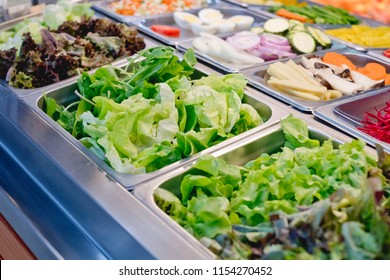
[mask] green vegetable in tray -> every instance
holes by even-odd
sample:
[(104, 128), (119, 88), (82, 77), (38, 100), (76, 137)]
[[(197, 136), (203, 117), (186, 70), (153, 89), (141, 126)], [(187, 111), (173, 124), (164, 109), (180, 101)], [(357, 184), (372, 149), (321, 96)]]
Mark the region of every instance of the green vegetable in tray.
[(166, 190), (159, 189), (153, 194), (157, 205), (222, 259), (390, 259), (390, 204), (388, 179), (383, 176), (381, 168), (386, 168), (381, 163), (378, 167), (376, 162), (364, 149), (364, 141), (356, 140), (335, 147), (330, 139), (322, 143), (309, 137), (307, 125), (301, 120), (291, 116), (281, 122), (286, 141), (284, 146), (279, 152), (272, 154), (264, 154), (242, 166), (231, 165), (221, 159), (206, 155), (202, 156), (186, 174), (182, 180), (178, 197)]
[(346, 10), (341, 8), (334, 7), (330, 5), (326, 6), (318, 6), (314, 5), (302, 7), (296, 6), (283, 5), (279, 5), (268, 8), (270, 12), (277, 13), (280, 9), (284, 9), (295, 14), (304, 16), (309, 21), (319, 24), (344, 24), (348, 25), (352, 24), (359, 24), (360, 20)]
[(120, 172), (134, 174), (152, 172), (173, 163), (257, 126), (263, 122), (262, 118), (252, 106), (242, 103), (246, 81), (243, 75), (237, 74), (218, 76), (199, 77), (194, 68), (196, 61), (193, 51), (189, 50), (180, 62), (171, 47), (156, 47), (142, 51), (137, 55), (130, 58), (127, 69), (116, 68), (111, 66), (103, 67), (91, 74), (84, 72), (78, 80), (78, 94), (82, 99), (65, 107), (58, 104), (50, 97), (45, 98), (46, 112), (62, 126), (115, 170)]
[(22, 42), (24, 33), (30, 33), (30, 35), (37, 44), (41, 43), (42, 39), (40, 32), (43, 28), (56, 29), (66, 21), (81, 21), (82, 17), (88, 18), (92, 17), (94, 13), (90, 3), (72, 3), (68, 1), (59, 1), (55, 4), (52, 4), (45, 6), (42, 17), (35, 17), (26, 19), (16, 24), (11, 28), (0, 32), (0, 50), (8, 50), (12, 48), (20, 49)]

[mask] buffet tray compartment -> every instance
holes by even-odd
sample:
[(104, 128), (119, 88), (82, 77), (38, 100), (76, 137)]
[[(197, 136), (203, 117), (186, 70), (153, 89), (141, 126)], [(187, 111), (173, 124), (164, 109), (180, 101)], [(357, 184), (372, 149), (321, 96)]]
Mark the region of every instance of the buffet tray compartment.
[[(289, 115), (288, 111), (273, 102), (273, 100), (265, 95), (261, 96), (253, 90), (248, 88), (245, 91), (243, 102), (252, 105), (258, 112), (262, 118), (264, 123), (257, 127), (222, 142), (212, 147), (206, 149), (197, 154), (164, 167), (159, 170), (149, 173), (132, 175), (118, 172), (112, 169), (109, 165), (99, 158), (74, 137), (53, 120), (43, 111), (44, 103), (44, 96), (54, 98), (58, 104), (67, 105), (80, 99), (74, 92), (77, 88), (77, 83), (74, 81), (68, 81), (60, 86), (54, 87), (47, 91), (41, 91), (28, 97), (23, 100), (39, 114), (43, 118), (62, 134), (69, 141), (89, 157), (106, 172), (117, 181), (123, 185), (127, 189), (131, 190), (134, 186), (158, 176), (170, 170), (179, 168), (185, 163), (193, 160), (206, 153), (220, 149), (261, 130), (278, 122)], [(211, 73), (215, 74), (217, 73), (202, 65), (198, 65), (196, 68), (198, 76), (203, 76)]]
[[(357, 95), (345, 95), (339, 98), (325, 101), (313, 101), (302, 99), (286, 93), (283, 93), (271, 87), (267, 83), (268, 77), (267, 70), (269, 65), (265, 65), (265, 66), (248, 69), (243, 72), (249, 82), (249, 84), (283, 101), (302, 111), (308, 112), (313, 111), (316, 107), (342, 100), (349, 99), (354, 96), (358, 96), (374, 91), (372, 90), (365, 91), (355, 94)], [(360, 52), (346, 48), (336, 51), (339, 53), (344, 55), (348, 58), (358, 67), (362, 67), (371, 62), (375, 62), (381, 64), (386, 68), (386, 72), (390, 74), (390, 64), (384, 61)], [(312, 57), (315, 55), (321, 57), (330, 50), (326, 50), (312, 54), (304, 55), (308, 58)], [(302, 55), (293, 59), (293, 61), (300, 65)], [(289, 59), (283, 59), (282, 62), (287, 62)], [(388, 86), (382, 87), (387, 88)]]

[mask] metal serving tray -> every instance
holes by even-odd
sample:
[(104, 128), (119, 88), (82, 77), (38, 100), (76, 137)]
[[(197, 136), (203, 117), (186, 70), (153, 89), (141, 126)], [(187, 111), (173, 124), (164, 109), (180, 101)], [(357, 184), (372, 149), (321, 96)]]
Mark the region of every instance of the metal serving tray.
[[(152, 25), (159, 24), (171, 26), (179, 28), (174, 19), (172, 14), (164, 14), (162, 15), (157, 15), (153, 17), (147, 17), (135, 19), (130, 21), (130, 23), (136, 25), (139, 30), (161, 41), (166, 44), (174, 46), (179, 42), (195, 38), (197, 35), (190, 30), (181, 29), (180, 36), (178, 37), (171, 37), (159, 34), (151, 30), (150, 28)], [(255, 23), (264, 22), (266, 18), (263, 16), (256, 13), (250, 11), (244, 8), (238, 7), (224, 3), (219, 3), (221, 4), (217, 4), (212, 8), (220, 10), (224, 17), (229, 17), (237, 15), (247, 15), (252, 17), (255, 19)], [(201, 9), (194, 9), (186, 11), (193, 14), (197, 14)]]
[[(24, 98), (28, 96), (37, 92), (44, 92), (49, 91), (52, 89), (68, 83), (76, 81), (79, 78), (76, 76), (74, 76), (67, 79), (58, 82), (53, 84), (38, 88), (28, 89), (20, 89), (9, 85), (7, 81), (0, 79), (0, 83), (20, 98)], [(144, 38), (144, 43), (145, 41), (146, 47), (144, 48), (148, 48), (156, 46), (161, 45), (160, 43), (147, 37), (142, 34), (139, 35)], [(112, 62), (111, 65), (117, 66), (121, 65), (127, 61), (127, 58), (121, 58), (117, 60)], [(89, 70), (90, 73), (92, 73), (97, 70), (95, 69), (97, 68)]]
[(390, 63), (390, 58), (387, 57), (383, 55), (383, 50), (370, 50), (372, 51), (368, 51), (368, 54), (376, 58), (383, 60), (388, 63)]
[[(265, 122), (256, 128), (250, 130), (216, 145), (205, 150), (193, 156), (174, 163), (157, 171), (145, 174), (140, 174), (132, 175), (118, 172), (114, 170), (107, 164), (90, 151), (75, 138), (67, 132), (53, 120), (42, 111), (44, 94), (55, 99), (57, 103), (66, 105), (79, 99), (74, 92), (77, 88), (77, 83), (74, 81), (69, 81), (61, 86), (51, 88), (50, 91), (41, 91), (28, 97), (23, 100), (39, 114), (43, 118), (55, 128), (79, 149), (127, 189), (131, 190), (134, 186), (158, 176), (170, 170), (178, 168), (185, 163), (195, 159), (203, 154), (220, 149), (225, 146), (230, 145), (235, 142), (278, 122), (282, 119), (288, 116), (289, 112), (281, 107), (270, 98), (265, 95), (261, 96), (256, 92), (248, 88), (245, 92), (243, 102), (251, 105), (259, 112)], [(196, 66), (199, 75), (203, 75), (216, 74), (216, 72), (201, 65)]]
[[(182, 41), (177, 43), (177, 48), (181, 51), (185, 51), (189, 49), (189, 48), (193, 48), (195, 54), (197, 58), (204, 62), (225, 72), (232, 73), (241, 72), (247, 69), (263, 65), (267, 65), (274, 62), (278, 61), (277, 59), (272, 61), (267, 61), (263, 63), (257, 64), (238, 65), (220, 60), (203, 53), (192, 47), (192, 42), (196, 37), (188, 40)], [(332, 42), (332, 47), (326, 50), (335, 50), (340, 49), (346, 47), (336, 42)], [(224, 39), (235, 33), (233, 33), (226, 35), (217, 35)], [(316, 52), (323, 50), (318, 46)], [(303, 55), (296, 55), (299, 57)]]
[[(154, 17), (158, 15), (140, 16), (128, 16), (119, 14), (114, 11), (108, 7), (110, 3), (117, 2), (119, 1), (114, 1), (110, 0), (112, 1), (99, 1), (95, 2), (92, 6), (92, 8), (116, 20), (124, 23), (131, 24), (132, 19), (133, 20), (150, 17)], [(205, 4), (205, 6), (210, 6), (214, 5), (220, 1), (218, 0), (208, 0)]]
[(379, 109), (385, 107), (385, 102), (390, 101), (390, 92), (386, 89), (382, 89), (363, 96), (356, 96), (349, 99), (318, 107), (313, 112), (314, 115), (319, 118), (342, 130), (355, 137), (362, 139), (372, 146), (379, 144), (384, 147), (386, 151), (390, 152), (390, 144), (379, 140), (357, 129), (358, 127), (362, 127), (361, 122), (364, 116), (365, 112), (375, 113), (376, 112), (375, 108)]
[[(289, 104), (302, 111), (309, 112), (313, 110), (317, 107), (340, 100), (350, 99), (352, 96), (346, 95), (340, 98), (326, 101), (314, 101), (306, 100), (284, 93), (272, 88), (267, 85), (267, 70), (269, 65), (264, 66), (256, 68), (249, 69), (243, 72), (246, 77), (251, 85), (266, 92), (267, 93)], [(350, 59), (356, 66), (361, 67), (365, 65), (370, 62), (376, 62), (382, 65), (386, 68), (387, 73), (390, 73), (390, 64), (368, 55), (367, 54), (345, 48), (337, 51)], [(329, 50), (325, 51), (322, 51), (315, 54), (321, 57)], [(372, 90), (367, 91), (356, 94), (356, 96), (368, 93), (374, 91)], [(293, 59), (296, 63), (300, 64), (301, 57)], [(282, 60), (283, 63), (289, 60), (287, 59)], [(307, 58), (313, 55), (306, 55)], [(387, 86), (383, 88), (387, 88)]]
[[(196, 250), (200, 250), (199, 252), (207, 251), (209, 250), (193, 236), (171, 218), (156, 205), (153, 195), (154, 191), (158, 188), (162, 188), (171, 192), (180, 198), (180, 185), (183, 178), (188, 173), (195, 162), (184, 165), (180, 168), (165, 174), (147, 183), (136, 187), (133, 192), (135, 196), (148, 207), (158, 216), (184, 237)], [(235, 144), (210, 154), (224, 160), (228, 163), (236, 165), (243, 165), (249, 161), (255, 159), (264, 153), (273, 153), (278, 152), (285, 143), (285, 139), (279, 123), (256, 134), (254, 134)], [(341, 143), (349, 141), (350, 138), (322, 124), (308, 121), (310, 136), (321, 141), (332, 138), (336, 146)]]

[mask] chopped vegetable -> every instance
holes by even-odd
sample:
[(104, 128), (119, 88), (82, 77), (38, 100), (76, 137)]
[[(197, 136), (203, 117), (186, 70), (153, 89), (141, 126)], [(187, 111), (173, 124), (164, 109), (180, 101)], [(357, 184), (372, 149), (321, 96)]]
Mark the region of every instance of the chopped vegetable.
[(58, 1), (57, 4), (51, 4), (46, 6), (43, 10), (43, 16), (41, 17), (28, 18), (6, 30), (0, 32), (0, 50), (8, 50), (12, 48), (19, 50), (23, 40), (23, 33), (29, 33), (36, 43), (41, 43), (42, 39), (40, 31), (45, 28), (57, 29), (59, 25), (66, 21), (75, 21), (80, 22), (82, 17), (90, 18), (94, 14), (90, 3), (72, 3), (68, 1)]
[(316, 43), (313, 37), (307, 33), (303, 32), (295, 32), (290, 38), (290, 43), (293, 48), (299, 53), (312, 53), (315, 51), (316, 47)]
[[(220, 259), (390, 259), (390, 219), (388, 215), (390, 199), (388, 195), (389, 185), (380, 168), (388, 168), (383, 164), (377, 164), (372, 156), (365, 151), (365, 145), (362, 139), (339, 145), (336, 149), (330, 139), (321, 144), (318, 140), (310, 138), (308, 126), (301, 120), (291, 116), (281, 121), (285, 142), (284, 147), (274, 154), (264, 154), (242, 166), (236, 166), (221, 159), (206, 155), (202, 156), (183, 177), (180, 186), (180, 195), (176, 196), (168, 191), (158, 189), (154, 194), (155, 201), (160, 208), (207, 247)], [(381, 162), (389, 162), (387, 156)]]
[(290, 19), (293, 19), (308, 23), (327, 24), (336, 24), (340, 25), (343, 24), (348, 25), (357, 24), (361, 23), (359, 19), (352, 15), (347, 11), (343, 9), (334, 7), (329, 5), (325, 6), (318, 6), (314, 5), (302, 7), (281, 5), (282, 6), (275, 6), (269, 9), (269, 11), (275, 13), (276, 15)]
[(108, 7), (117, 13), (122, 15), (129, 16), (136, 16), (153, 15), (167, 13), (189, 9), (199, 8), (205, 5), (207, 1), (201, 0), (138, 0), (121, 0), (109, 3)]
[(325, 30), (327, 34), (352, 43), (363, 46), (367, 47), (382, 48), (386, 48), (390, 47), (390, 26), (384, 26), (372, 27), (364, 25), (357, 25), (350, 28), (342, 28)]
[(130, 59), (127, 70), (110, 66), (100, 68), (94, 73), (83, 72), (77, 83), (78, 89), (77, 94), (83, 99), (67, 107), (57, 104), (53, 98), (45, 97), (45, 112), (99, 157), (106, 162), (115, 170), (122, 173), (136, 174), (152, 172), (197, 153), (205, 149), (262, 124), (263, 120), (255, 108), (242, 102), (246, 81), (242, 74), (233, 74), (222, 76), (213, 75), (199, 78), (194, 78), (196, 59), (191, 49), (187, 51), (181, 61), (174, 54), (174, 49), (169, 47), (156, 47), (142, 51)]
[(149, 28), (155, 32), (166, 36), (175, 37), (179, 37), (180, 35), (180, 29), (175, 27), (164, 25), (153, 25)]
[(106, 19), (84, 19), (80, 22), (66, 21), (56, 30), (41, 29), (40, 33), (43, 40), (39, 45), (28, 33), (24, 35), (19, 55), (18, 57), (15, 48), (5, 51), (0, 51), (0, 78), (5, 79), (13, 87), (26, 89), (43, 87), (79, 74), (80, 71), (92, 69), (110, 63), (119, 58), (131, 55), (144, 48), (145, 44), (143, 38), (139, 37), (135, 28)]
[(346, 65), (350, 70), (359, 72), (359, 73), (363, 74), (373, 80), (377, 80), (378, 81), (383, 80), (385, 81), (384, 85), (388, 85), (390, 84), (386, 77), (390, 74), (386, 72), (386, 68), (382, 65), (378, 63), (374, 62), (369, 62), (363, 67), (358, 67), (351, 62), (347, 57), (341, 54), (334, 52), (328, 52), (323, 56), (322, 60), (326, 63), (332, 64), (339, 67)]
[(289, 19), (297, 20), (304, 23), (311, 23), (314, 21), (305, 16), (301, 15), (300, 14), (291, 12), (286, 9), (282, 8), (281, 8), (277, 10), (275, 14), (281, 17), (283, 17)]
[(274, 19), (270, 19), (265, 22), (263, 27), (266, 32), (272, 33), (279, 34), (283, 33), (289, 29), (290, 25), (288, 21), (284, 19), (276, 18), (272, 18)]
[(357, 129), (362, 131), (375, 138), (386, 143), (390, 143), (390, 102), (385, 102), (385, 106), (379, 109), (375, 108), (376, 112), (375, 114), (370, 112), (365, 112), (364, 116), (361, 122), (362, 127), (357, 127)]
[(390, 49), (383, 51), (383, 55), (387, 57), (388, 58), (390, 58)]

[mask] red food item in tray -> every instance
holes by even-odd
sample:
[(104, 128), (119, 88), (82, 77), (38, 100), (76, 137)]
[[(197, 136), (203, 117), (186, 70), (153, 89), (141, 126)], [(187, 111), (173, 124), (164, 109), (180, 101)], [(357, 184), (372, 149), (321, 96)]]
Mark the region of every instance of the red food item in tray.
[(364, 127), (358, 127), (357, 129), (364, 132), (373, 137), (383, 142), (390, 143), (390, 100), (384, 104), (387, 105), (379, 110), (375, 108), (377, 114), (374, 114), (369, 112), (365, 112), (364, 118), (361, 122)]
[(383, 51), (383, 55), (389, 58), (390, 58), (390, 49), (386, 49), (388, 50)]
[(153, 25), (149, 28), (155, 32), (166, 36), (175, 37), (179, 37), (180, 35), (180, 29), (175, 27), (164, 25)]

